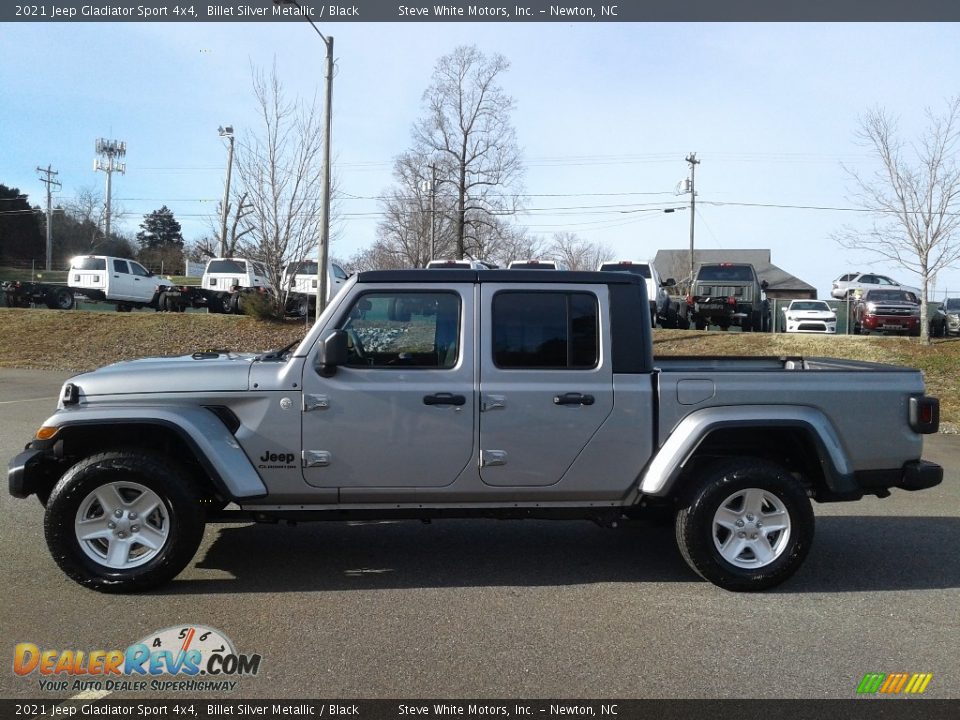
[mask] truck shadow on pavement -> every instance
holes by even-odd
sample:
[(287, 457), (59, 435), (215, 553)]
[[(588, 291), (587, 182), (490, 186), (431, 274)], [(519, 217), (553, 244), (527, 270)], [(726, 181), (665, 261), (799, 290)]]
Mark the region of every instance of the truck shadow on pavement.
[[(323, 522), (286, 526), (212, 526), (195, 563), (179, 578), (155, 594), (258, 593), (498, 586), (557, 586), (606, 582), (625, 583), (704, 582), (689, 570), (676, 548), (672, 527), (635, 521), (610, 530), (585, 522), (573, 522), (476, 520), (472, 521), (437, 521), (427, 526), (415, 521), (363, 523)], [(960, 536), (960, 517), (829, 516), (817, 518), (817, 534), (811, 553), (797, 575), (772, 592), (780, 594), (960, 588), (960, 557), (947, 539)], [(207, 570), (217, 571), (209, 578), (195, 577)]]

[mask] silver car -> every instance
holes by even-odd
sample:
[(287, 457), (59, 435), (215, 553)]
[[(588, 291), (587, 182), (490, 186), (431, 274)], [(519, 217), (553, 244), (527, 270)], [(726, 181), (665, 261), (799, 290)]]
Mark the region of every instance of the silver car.
[(903, 290), (920, 296), (920, 290), (900, 283), (890, 277), (873, 273), (864, 273), (856, 272), (842, 275), (832, 283), (831, 296), (838, 299), (843, 299), (854, 296), (858, 289), (863, 294), (870, 290), (877, 289)]

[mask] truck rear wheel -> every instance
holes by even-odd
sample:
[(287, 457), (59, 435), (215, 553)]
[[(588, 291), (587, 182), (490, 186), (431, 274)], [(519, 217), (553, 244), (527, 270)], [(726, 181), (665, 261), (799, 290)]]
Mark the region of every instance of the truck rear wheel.
[(784, 468), (768, 461), (752, 458), (739, 458), (719, 462), (709, 466), (703, 474), (701, 484), (692, 491), (686, 505), (677, 512), (675, 527), (678, 546), (688, 565), (703, 578), (725, 589), (733, 591), (760, 591), (776, 586), (794, 574), (807, 556), (814, 534), (814, 515), (806, 492)]
[(102, 452), (76, 463), (56, 484), (46, 504), (45, 535), (52, 556), (63, 571), (77, 583), (102, 592), (130, 592), (155, 587), (173, 578), (191, 561), (202, 538), (205, 520), (199, 501), (182, 468), (168, 459), (134, 450)]
[(73, 293), (66, 288), (59, 288), (49, 294), (46, 301), (48, 308), (52, 309), (71, 310), (74, 306), (74, 298)]

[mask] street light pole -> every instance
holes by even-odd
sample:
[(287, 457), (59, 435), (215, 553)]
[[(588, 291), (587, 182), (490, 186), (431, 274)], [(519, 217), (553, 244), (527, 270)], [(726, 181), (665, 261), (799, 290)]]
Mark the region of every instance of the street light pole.
[(228, 161), (224, 194), (222, 205), (220, 257), (225, 257), (227, 253), (227, 230), (228, 208), (231, 179), (234, 148), (234, 138), (233, 127), (229, 125), (225, 127), (221, 126), (218, 130), (221, 137), (225, 137), (229, 139)]
[(690, 153), (685, 159), (690, 165), (690, 226), (689, 241), (690, 247), (689, 252), (690, 280), (691, 294), (692, 290), (695, 270), (694, 255), (694, 233), (695, 211), (695, 201), (696, 197), (695, 186), (695, 167), (701, 162), (695, 158), (697, 153)]

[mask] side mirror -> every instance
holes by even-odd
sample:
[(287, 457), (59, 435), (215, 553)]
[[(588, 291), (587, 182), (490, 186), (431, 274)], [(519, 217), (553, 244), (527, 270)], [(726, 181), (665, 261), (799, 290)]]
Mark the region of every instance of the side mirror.
[(763, 291), (767, 289), (769, 285), (768, 281), (764, 280), (762, 280), (760, 284), (760, 285)]
[(348, 336), (346, 330), (335, 330), (320, 341), (318, 350), (317, 363), (319, 374), (324, 377), (331, 377), (335, 374), (337, 366), (346, 364), (348, 357)]
[(674, 278), (668, 278), (662, 283), (662, 287), (674, 287), (676, 286), (676, 282)]

